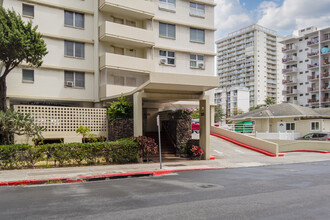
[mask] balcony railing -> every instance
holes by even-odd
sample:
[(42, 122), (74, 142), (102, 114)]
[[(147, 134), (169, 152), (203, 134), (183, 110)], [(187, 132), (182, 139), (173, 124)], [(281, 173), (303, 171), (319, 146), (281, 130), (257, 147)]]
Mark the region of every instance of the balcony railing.
[(308, 87), (308, 91), (311, 92), (318, 92), (319, 90), (319, 88), (317, 87)]
[(321, 78), (328, 78), (330, 76), (329, 72), (326, 72), (321, 74)]
[(309, 99), (308, 102), (309, 103), (318, 103), (320, 101), (318, 99), (312, 98), (313, 99)]
[(296, 62), (297, 61), (297, 57), (295, 56), (289, 56), (291, 57), (286, 57), (282, 59), (282, 62), (285, 63)]
[(313, 52), (307, 53), (307, 55), (309, 58), (315, 56), (317, 56), (319, 53), (319, 51), (315, 52)]
[(310, 69), (318, 68), (319, 66), (319, 64), (317, 63), (313, 63), (315, 64), (307, 64), (307, 68)]
[(292, 51), (296, 51), (297, 50), (297, 46), (295, 45), (288, 45), (282, 48), (282, 52), (287, 52), (285, 53)]
[(290, 67), (292, 68), (287, 68), (282, 70), (282, 71), (284, 74), (287, 73), (297, 72), (297, 68), (295, 67)]
[(313, 39), (315, 40), (307, 41), (307, 46), (313, 46), (318, 44), (319, 42), (319, 40), (317, 39)]

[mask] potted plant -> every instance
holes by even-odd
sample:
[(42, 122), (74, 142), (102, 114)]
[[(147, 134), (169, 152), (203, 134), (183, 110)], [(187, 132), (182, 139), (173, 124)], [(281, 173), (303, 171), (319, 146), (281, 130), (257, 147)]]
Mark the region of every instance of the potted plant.
[(192, 144), (192, 148), (190, 150), (192, 153), (192, 155), (191, 159), (194, 160), (200, 160), (202, 155), (204, 154), (204, 152), (201, 148), (201, 147), (193, 145)]

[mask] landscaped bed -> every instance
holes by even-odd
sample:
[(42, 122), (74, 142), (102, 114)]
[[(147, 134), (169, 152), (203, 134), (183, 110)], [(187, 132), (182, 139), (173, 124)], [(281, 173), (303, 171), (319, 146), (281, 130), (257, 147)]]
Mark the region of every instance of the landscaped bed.
[(139, 154), (139, 149), (138, 142), (128, 138), (110, 142), (80, 143), (61, 143), (41, 145), (34, 146), (28, 145), (0, 145), (0, 169), (9, 169), (32, 168), (34, 167), (39, 168), (43, 168), (60, 166), (77, 166), (84, 165), (107, 164), (111, 164), (134, 163), (138, 162)]

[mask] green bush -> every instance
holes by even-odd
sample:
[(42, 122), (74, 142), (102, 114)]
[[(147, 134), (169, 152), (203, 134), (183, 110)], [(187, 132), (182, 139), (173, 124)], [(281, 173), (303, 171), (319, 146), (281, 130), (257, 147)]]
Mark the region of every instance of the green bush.
[(121, 93), (121, 97), (118, 98), (118, 101), (114, 101), (108, 104), (110, 104), (110, 105), (108, 109), (108, 117), (109, 121), (112, 121), (124, 119), (133, 118), (133, 108), (132, 104), (129, 103), (125, 97)]
[(37, 146), (23, 145), (0, 145), (0, 169), (13, 169), (29, 167), (34, 167), (37, 162), (42, 161), (53, 161), (55, 166), (74, 165), (80, 165), (83, 163), (94, 164), (100, 161), (104, 161), (109, 164), (114, 163), (119, 164), (137, 162), (138, 158), (138, 144), (134, 141), (130, 139), (122, 139), (112, 142), (79, 143), (56, 143)]

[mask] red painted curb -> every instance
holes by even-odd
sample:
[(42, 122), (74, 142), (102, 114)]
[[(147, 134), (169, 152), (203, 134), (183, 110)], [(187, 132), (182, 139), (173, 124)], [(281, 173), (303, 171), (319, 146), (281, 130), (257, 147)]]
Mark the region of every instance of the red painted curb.
[[(254, 151), (264, 154), (271, 157), (276, 157), (276, 154), (271, 153), (267, 151), (245, 144), (242, 143), (232, 139), (218, 134), (213, 133), (209, 133), (213, 136), (215, 136), (221, 138), (237, 145)], [(281, 156), (284, 156), (284, 154), (278, 154), (279, 158)]]
[(12, 186), (23, 185), (44, 184), (48, 182), (57, 181), (64, 183), (79, 183), (83, 182), (87, 180), (100, 179), (112, 178), (116, 177), (135, 176), (142, 176), (147, 175), (154, 176), (165, 175), (170, 173), (174, 173), (188, 171), (206, 170), (210, 170), (221, 169), (219, 168), (193, 168), (191, 169), (182, 169), (168, 170), (146, 171), (135, 172), (123, 173), (118, 173), (101, 175), (81, 176), (74, 177), (60, 178), (41, 179), (31, 180), (14, 181), (4, 182), (0, 182), (0, 186), (8, 186), (8, 185)]
[(291, 151), (284, 151), (280, 153), (284, 153), (299, 152), (310, 152), (317, 153), (321, 153), (325, 154), (330, 153), (330, 151), (326, 151), (316, 150), (295, 150)]

